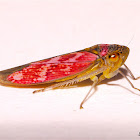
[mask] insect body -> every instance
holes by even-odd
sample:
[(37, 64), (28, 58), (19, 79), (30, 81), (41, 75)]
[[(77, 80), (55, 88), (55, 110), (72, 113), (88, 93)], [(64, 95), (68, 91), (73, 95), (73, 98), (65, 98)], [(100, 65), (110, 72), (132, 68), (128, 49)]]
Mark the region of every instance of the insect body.
[[(62, 55), (42, 60), (34, 62), (13, 68), (2, 71), (0, 71), (0, 83), (4, 85), (19, 87), (20, 86), (28, 87), (29, 86), (33, 86), (50, 83), (54, 83), (54, 84), (46, 88), (41, 89), (33, 92), (34, 93), (47, 90), (49, 89), (53, 89), (62, 86), (72, 84), (79, 82), (80, 82), (89, 78), (93, 80), (93, 84), (90, 90), (85, 98), (82, 102), (80, 106), (81, 109), (83, 104), (86, 100), (87, 100), (94, 86), (96, 86), (100, 82), (106, 78), (111, 78), (115, 76), (115, 75), (119, 73), (125, 77), (131, 85), (132, 87), (136, 89), (130, 81), (119, 69), (122, 65), (124, 65), (130, 74), (132, 78), (132, 79), (136, 79), (140, 78), (135, 78), (132, 73), (125, 64), (124, 64), (128, 56), (129, 52), (129, 48), (125, 46), (114, 44), (98, 44), (86, 49), (75, 52)], [(101, 74), (101, 76), (97, 75)]]

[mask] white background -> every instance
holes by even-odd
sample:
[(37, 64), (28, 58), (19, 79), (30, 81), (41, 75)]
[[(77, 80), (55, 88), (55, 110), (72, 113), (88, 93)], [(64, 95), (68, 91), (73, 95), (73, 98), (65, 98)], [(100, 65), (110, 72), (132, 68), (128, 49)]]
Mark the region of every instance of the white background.
[[(16, 1), (0, 0), (0, 70), (3, 70), (30, 62), (58, 55), (83, 49), (99, 43), (113, 43), (127, 45), (130, 49), (130, 53), (126, 63), (136, 76), (140, 76), (140, 54), (140, 0), (54, 0), (40, 0)], [(140, 94), (139, 91), (133, 90), (129, 84), (125, 79), (118, 75), (118, 76), (99, 85), (96, 92), (88, 102), (84, 104), (84, 109), (80, 111), (79, 107), (80, 103), (87, 93), (92, 83), (90, 80), (79, 84), (77, 88), (60, 89), (48, 91), (44, 93), (32, 94), (33, 89), (22, 89), (0, 86), (0, 139), (3, 140), (9, 139), (18, 140), (74, 140), (91, 140), (95, 139), (102, 140), (135, 140), (140, 139), (138, 135), (140, 131), (140, 96), (131, 93), (134, 92)], [(140, 88), (140, 80), (132, 81), (135, 86)], [(107, 83), (112, 84), (118, 84), (116, 85), (107, 85)]]

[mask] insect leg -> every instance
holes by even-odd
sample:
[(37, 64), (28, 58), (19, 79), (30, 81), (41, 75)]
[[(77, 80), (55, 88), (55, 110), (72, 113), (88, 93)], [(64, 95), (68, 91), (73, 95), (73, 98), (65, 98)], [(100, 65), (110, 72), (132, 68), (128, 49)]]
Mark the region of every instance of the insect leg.
[(79, 81), (78, 80), (78, 79), (75, 78), (73, 79), (62, 82), (57, 83), (50, 86), (46, 88), (41, 89), (33, 91), (33, 93), (43, 92), (48, 90), (58, 88), (59, 87), (71, 85)]
[(91, 87), (89, 91), (83, 100), (80, 105), (80, 109), (83, 109), (83, 105), (93, 94), (91, 92), (94, 87), (100, 82), (105, 79), (105, 76), (103, 75), (102, 74), (99, 78), (99, 80), (97, 76), (93, 76), (89, 78), (94, 82)]
[(125, 68), (126, 68), (130, 75), (131, 79), (135, 80), (140, 79), (140, 77), (136, 77), (135, 79), (135, 77), (128, 67), (124, 64)]
[(135, 87), (134, 86), (131, 82), (123, 72), (119, 70), (119, 72), (125, 79), (126, 77), (126, 79), (132, 87), (133, 88), (140, 91), (140, 89), (139, 89)]

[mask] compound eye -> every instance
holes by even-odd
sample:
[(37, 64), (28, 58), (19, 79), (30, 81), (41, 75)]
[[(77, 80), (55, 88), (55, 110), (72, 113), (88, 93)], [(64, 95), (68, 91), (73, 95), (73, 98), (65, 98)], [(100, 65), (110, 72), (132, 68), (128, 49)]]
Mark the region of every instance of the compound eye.
[(119, 59), (119, 54), (118, 53), (114, 53), (109, 56), (110, 61), (115, 62), (117, 62)]

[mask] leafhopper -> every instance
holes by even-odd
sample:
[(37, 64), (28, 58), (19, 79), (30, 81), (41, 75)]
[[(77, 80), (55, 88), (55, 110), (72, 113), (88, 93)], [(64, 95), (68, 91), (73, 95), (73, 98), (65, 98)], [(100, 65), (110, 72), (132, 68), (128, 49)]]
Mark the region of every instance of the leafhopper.
[[(136, 78), (134, 76), (127, 66), (126, 67), (125, 62), (129, 54), (129, 48), (125, 46), (116, 44), (98, 44), (91, 47), (78, 51), (46, 59), (33, 62), (6, 70), (0, 71), (0, 83), (3, 85), (17, 87), (26, 87), (42, 85), (46, 84), (47, 87), (37, 90), (36, 90), (32, 93), (43, 92), (47, 90), (57, 88), (63, 86), (67, 86), (90, 78), (93, 82), (91, 88), (84, 99), (80, 105), (80, 109), (87, 100), (91, 94), (92, 89), (96, 86), (102, 81), (107, 78), (108, 79), (113, 77), (119, 73), (127, 80), (134, 89), (140, 90), (140, 89), (134, 87), (134, 86), (124, 73), (119, 69), (123, 64), (133, 80), (136, 80), (140, 78), (140, 77)], [(51, 83), (53, 83), (52, 85), (48, 86), (47, 85)]]

